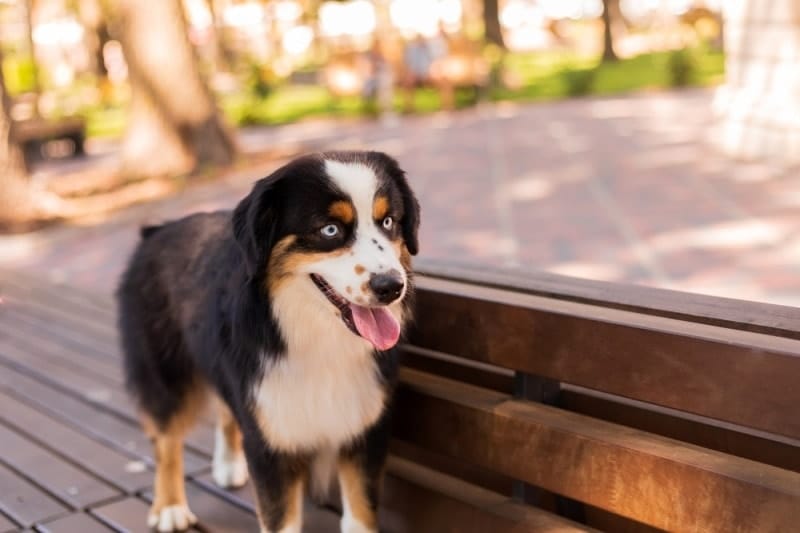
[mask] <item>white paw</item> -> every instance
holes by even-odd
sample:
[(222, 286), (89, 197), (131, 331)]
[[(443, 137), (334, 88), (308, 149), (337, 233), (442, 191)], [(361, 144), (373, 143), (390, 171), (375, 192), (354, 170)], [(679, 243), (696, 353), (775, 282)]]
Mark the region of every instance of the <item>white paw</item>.
[(341, 533), (377, 533), (379, 530), (368, 527), (348, 513), (345, 513), (342, 518), (340, 523)]
[(151, 511), (148, 517), (147, 523), (150, 528), (154, 528), (161, 533), (169, 533), (175, 531), (182, 531), (197, 523), (197, 518), (189, 509), (187, 505), (183, 504), (164, 506), (161, 510)]
[(248, 471), (246, 461), (243, 455), (239, 455), (230, 459), (226, 459), (218, 456), (214, 457), (212, 468), (212, 476), (216, 484), (223, 488), (236, 488), (244, 486), (248, 479)]

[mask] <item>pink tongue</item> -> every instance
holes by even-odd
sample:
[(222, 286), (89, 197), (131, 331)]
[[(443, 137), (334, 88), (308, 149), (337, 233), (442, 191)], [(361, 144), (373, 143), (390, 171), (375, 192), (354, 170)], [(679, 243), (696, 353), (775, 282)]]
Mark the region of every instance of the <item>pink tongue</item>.
[(360, 335), (370, 342), (377, 349), (382, 351), (390, 349), (397, 343), (400, 333), (400, 326), (398, 322), (387, 308), (371, 308), (350, 304), (350, 308), (352, 312), (356, 328)]

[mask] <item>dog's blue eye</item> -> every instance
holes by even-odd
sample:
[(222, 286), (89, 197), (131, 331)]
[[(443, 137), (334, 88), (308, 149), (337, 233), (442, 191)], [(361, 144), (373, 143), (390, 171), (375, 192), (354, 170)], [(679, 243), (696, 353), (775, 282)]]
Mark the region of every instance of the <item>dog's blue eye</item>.
[(394, 224), (393, 218), (389, 216), (388, 216), (383, 219), (382, 224), (383, 228), (387, 230), (390, 230), (393, 226), (393, 222)]
[(322, 235), (328, 238), (336, 237), (339, 233), (339, 227), (335, 224), (330, 224), (323, 227), (320, 231)]

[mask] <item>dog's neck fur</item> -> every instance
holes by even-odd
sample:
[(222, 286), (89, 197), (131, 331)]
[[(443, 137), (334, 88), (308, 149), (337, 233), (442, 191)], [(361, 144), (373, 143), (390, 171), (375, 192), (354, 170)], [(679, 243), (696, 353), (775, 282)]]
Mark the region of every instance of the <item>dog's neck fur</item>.
[[(261, 429), (270, 444), (283, 451), (298, 451), (340, 447), (359, 435), (377, 420), (384, 408), (386, 396), (375, 360), (374, 348), (367, 341), (348, 330), (334, 308), (306, 276), (295, 276), (281, 284), (272, 298), (272, 308), (287, 347), (286, 353), (278, 357), (268, 357), (263, 379), (255, 386), (255, 404)], [(402, 324), (403, 309), (400, 302), (389, 307)]]

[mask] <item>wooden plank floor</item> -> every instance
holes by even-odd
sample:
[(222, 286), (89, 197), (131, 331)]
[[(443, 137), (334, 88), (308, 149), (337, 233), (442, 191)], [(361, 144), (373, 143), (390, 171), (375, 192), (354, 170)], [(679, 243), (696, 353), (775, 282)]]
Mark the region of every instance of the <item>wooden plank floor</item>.
[[(105, 295), (92, 295), (35, 281), (32, 277), (0, 271), (0, 533), (22, 530), (57, 533), (89, 533), (109, 531), (144, 531), (152, 478), (153, 459), (150, 444), (139, 428), (135, 414), (123, 388), (112, 301)], [(187, 490), (190, 505), (201, 521), (197, 530), (219, 532), (258, 531), (250, 487), (228, 492), (214, 486), (209, 473), (213, 436), (211, 421), (208, 417), (186, 442)], [(338, 530), (339, 517), (333, 512), (307, 505), (304, 531), (323, 532)]]

